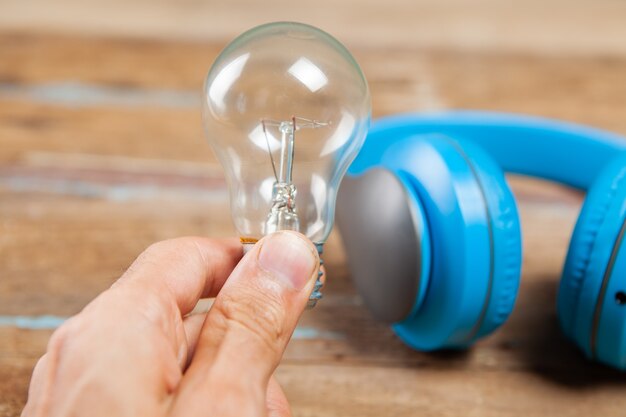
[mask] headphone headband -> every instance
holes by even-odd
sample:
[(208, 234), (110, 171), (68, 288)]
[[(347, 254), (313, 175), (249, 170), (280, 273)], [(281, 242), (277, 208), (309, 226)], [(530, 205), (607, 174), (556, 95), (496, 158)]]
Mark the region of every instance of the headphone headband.
[(576, 188), (587, 189), (605, 165), (618, 153), (626, 150), (626, 138), (613, 133), (585, 126), (538, 117), (526, 116), (494, 112), (468, 111), (448, 111), (444, 112), (399, 115), (382, 118), (372, 124), (364, 149), (355, 160), (350, 169), (350, 174), (357, 174), (366, 169), (368, 164), (366, 154), (382, 152), (390, 137), (397, 139), (419, 134), (441, 134), (457, 139), (463, 139), (475, 142), (494, 158), (505, 171), (542, 178), (562, 183)]

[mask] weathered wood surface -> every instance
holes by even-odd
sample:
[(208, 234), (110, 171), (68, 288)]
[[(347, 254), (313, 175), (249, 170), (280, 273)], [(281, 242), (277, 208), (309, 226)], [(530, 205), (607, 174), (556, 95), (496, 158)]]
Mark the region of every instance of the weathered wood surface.
[[(19, 416), (33, 364), (43, 350), (52, 330), (34, 328), (54, 324), (55, 319), (74, 314), (100, 291), (110, 285), (141, 250), (155, 240), (190, 234), (221, 236), (232, 235), (222, 174), (202, 136), (198, 94), (205, 72), (224, 41), (145, 40), (107, 37), (125, 30), (103, 30), (85, 38), (34, 31), (18, 13), (15, 25), (0, 26), (0, 416)], [(325, 298), (314, 311), (307, 312), (278, 372), (297, 416), (445, 416), (468, 415), (495, 416), (622, 416), (626, 409), (626, 376), (586, 361), (561, 335), (555, 319), (555, 299), (561, 264), (582, 196), (561, 187), (515, 178), (511, 181), (519, 199), (524, 231), (524, 275), (516, 309), (502, 329), (466, 353), (422, 354), (404, 347), (388, 328), (371, 320), (351, 286), (339, 235), (333, 233), (325, 251), (329, 277)], [(608, 49), (585, 47), (582, 53), (546, 54), (532, 33), (527, 51), (507, 52), (506, 37), (496, 49), (471, 52), (460, 44), (432, 43), (423, 51), (399, 42), (394, 48), (354, 41), (354, 51), (371, 84), (375, 114), (438, 108), (482, 108), (531, 113), (587, 123), (626, 134), (626, 57), (621, 52), (626, 38), (607, 40)], [(608, 2), (597, 14), (607, 16), (608, 28), (619, 16), (620, 4)], [(17, 2), (6, 2), (5, 11), (18, 7)], [(588, 31), (597, 44), (602, 36)], [(32, 21), (45, 19), (39, 10)], [(597, 32), (607, 31), (596, 21)], [(589, 21), (580, 11), (580, 22)]]
[(159, 38), (195, 39), (221, 41), (230, 38), (255, 25), (273, 21), (301, 21), (315, 25), (334, 34), (352, 46), (401, 47), (428, 47), (499, 51), (509, 50), (555, 54), (626, 54), (626, 27), (624, 23), (626, 3), (619, 0), (526, 0), (521, 4), (498, 0), (274, 0), (270, 2), (253, 0), (219, 1), (173, 0), (111, 0), (104, 2), (96, 0), (57, 0), (53, 2), (42, 0), (3, 0), (0, 26), (12, 30), (61, 31), (68, 33)]

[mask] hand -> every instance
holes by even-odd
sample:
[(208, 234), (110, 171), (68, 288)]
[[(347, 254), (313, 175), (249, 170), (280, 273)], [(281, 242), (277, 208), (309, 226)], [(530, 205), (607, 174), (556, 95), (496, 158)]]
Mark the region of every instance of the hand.
[[(200, 238), (183, 238), (156, 243), (147, 249), (115, 284), (60, 327), (51, 337), (46, 353), (35, 366), (23, 416), (133, 416), (216, 416), (223, 417), (262, 416), (281, 417), (290, 416), (289, 406), (281, 389), (272, 376), (311, 293), (320, 266), (316, 248), (303, 236), (294, 232), (279, 232), (262, 239), (243, 259), (240, 242), (229, 240), (219, 241)], [(207, 314), (189, 315), (199, 299), (217, 296)]]

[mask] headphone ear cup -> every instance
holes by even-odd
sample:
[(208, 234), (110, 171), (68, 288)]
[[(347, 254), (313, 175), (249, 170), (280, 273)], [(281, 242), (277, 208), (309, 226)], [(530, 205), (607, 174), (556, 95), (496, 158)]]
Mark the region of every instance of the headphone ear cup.
[(572, 340), (591, 358), (596, 358), (605, 363), (622, 369), (626, 369), (626, 305), (621, 305), (620, 293), (626, 291), (626, 246), (623, 242), (626, 225), (626, 153), (620, 155), (609, 164), (598, 177), (588, 192), (572, 236), (563, 272), (558, 295), (558, 313), (561, 326), (566, 336)]
[(415, 142), (411, 147), (385, 156), (394, 159), (411, 158), (413, 166), (404, 172), (412, 179), (423, 203), (432, 236), (432, 274), (423, 306), (412, 316), (394, 326), (395, 330), (406, 343), (421, 350), (457, 347), (464, 347), (493, 331), (506, 320), (512, 310), (518, 289), (521, 264), (521, 236), (518, 214), (514, 199), (501, 170), (493, 160), (481, 149), (469, 142), (459, 142), (443, 136), (421, 136), (412, 138)]
[(480, 327), (476, 331), (475, 338), (479, 338), (491, 333), (506, 321), (513, 309), (519, 288), (522, 259), (522, 242), (519, 216), (515, 200), (502, 170), (493, 159), (486, 154), (481, 148), (469, 141), (459, 141), (472, 163), (477, 177), (483, 189), (489, 215), (493, 246), (490, 250), (492, 254), (492, 285), (490, 297), (486, 305), (483, 319)]

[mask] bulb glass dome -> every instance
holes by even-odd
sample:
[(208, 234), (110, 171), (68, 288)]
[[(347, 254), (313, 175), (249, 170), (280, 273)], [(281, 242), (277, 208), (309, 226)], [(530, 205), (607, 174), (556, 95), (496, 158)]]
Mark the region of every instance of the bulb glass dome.
[(357, 63), (345, 47), (325, 32), (304, 24), (283, 22), (264, 25), (250, 30), (232, 41), (220, 54), (207, 75), (203, 99), (203, 118), (207, 138), (223, 167), (229, 188), (231, 211), (236, 228), (244, 241), (253, 241), (276, 230), (287, 229), (299, 231), (316, 243), (323, 243), (332, 229), (336, 193), (342, 177), (362, 145), (369, 125), (371, 106), (367, 82)]

